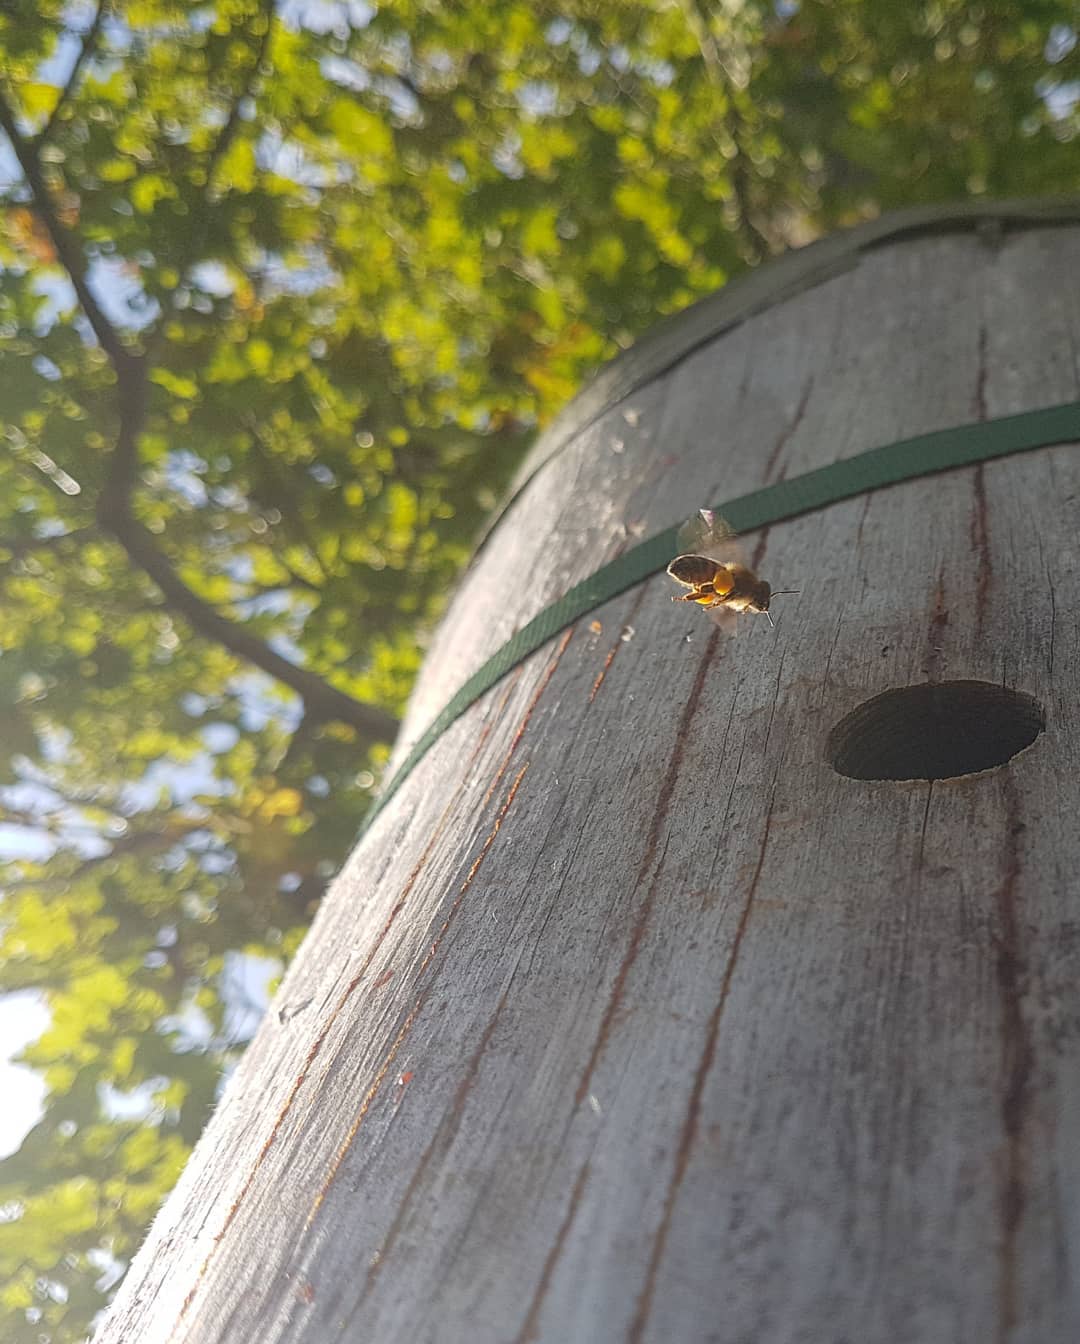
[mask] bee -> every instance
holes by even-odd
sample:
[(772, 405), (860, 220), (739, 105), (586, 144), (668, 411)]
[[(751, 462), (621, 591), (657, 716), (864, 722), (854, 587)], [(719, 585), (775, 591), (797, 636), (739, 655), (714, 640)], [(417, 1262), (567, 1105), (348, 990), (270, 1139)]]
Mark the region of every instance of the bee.
[(679, 532), (679, 544), (687, 549), (668, 564), (667, 573), (690, 592), (673, 595), (672, 601), (694, 602), (709, 610), (714, 619), (721, 620), (735, 613), (752, 612), (766, 615), (773, 625), (769, 608), (772, 597), (801, 590), (772, 590), (770, 585), (739, 559), (734, 529), (711, 510), (701, 509)]

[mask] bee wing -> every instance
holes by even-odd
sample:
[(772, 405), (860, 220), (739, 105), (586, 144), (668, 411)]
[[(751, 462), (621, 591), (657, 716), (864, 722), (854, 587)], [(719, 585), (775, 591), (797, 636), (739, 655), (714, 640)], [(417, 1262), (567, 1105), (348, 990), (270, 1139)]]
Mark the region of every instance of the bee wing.
[(721, 516), (708, 509), (700, 509), (679, 529), (678, 542), (681, 551), (697, 553), (721, 562), (743, 562), (744, 556), (733, 527)]
[(690, 553), (677, 555), (667, 567), (667, 572), (675, 581), (688, 588), (696, 588), (704, 584), (712, 585), (714, 591), (723, 596), (730, 590), (733, 584), (726, 570), (718, 566), (716, 561), (705, 555)]
[(707, 614), (710, 620), (728, 637), (735, 637), (739, 631), (739, 615), (729, 607), (717, 606), (708, 610)]

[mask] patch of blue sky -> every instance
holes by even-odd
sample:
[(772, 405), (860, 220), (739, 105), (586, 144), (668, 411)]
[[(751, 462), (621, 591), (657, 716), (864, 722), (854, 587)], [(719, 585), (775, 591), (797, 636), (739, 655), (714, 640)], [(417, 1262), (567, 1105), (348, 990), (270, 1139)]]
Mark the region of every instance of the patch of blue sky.
[(0, 822), (0, 857), (8, 861), (25, 860), (36, 862), (45, 862), (56, 851), (58, 844), (55, 838), (44, 828), (12, 825)]
[(332, 35), (345, 41), (351, 31), (358, 31), (369, 25), (376, 12), (375, 7), (360, 0), (285, 0), (280, 11), (281, 20), (289, 27), (296, 29), (303, 28), (320, 35)]
[(372, 81), (370, 74), (354, 61), (335, 55), (328, 55), (320, 61), (320, 70), (326, 78), (337, 85), (357, 91), (364, 91), (371, 87)]
[(160, 1035), (173, 1037), (171, 1045), (174, 1052), (180, 1054), (208, 1050), (214, 1040), (214, 1027), (208, 1016), (197, 1004), (189, 1001), (176, 1013), (160, 1018), (155, 1027)]
[(32, 990), (24, 990), (0, 996), (0, 1094), (5, 1099), (0, 1111), (0, 1160), (16, 1151), (30, 1129), (41, 1117), (46, 1090), (44, 1079), (30, 1067), (14, 1062), (16, 1056), (29, 1044), (40, 1037), (50, 1024), (51, 1016), (43, 994)]
[(1051, 120), (1057, 123), (1063, 123), (1071, 117), (1080, 101), (1080, 80), (1062, 81), (1055, 81), (1049, 78), (1043, 78), (1036, 82), (1035, 92), (1042, 101)]
[[(122, 833), (126, 823), (118, 817), (113, 826), (87, 820), (86, 814), (76, 805), (69, 804), (45, 782), (25, 778), (20, 782), (0, 790), (0, 802), (12, 812), (27, 818), (27, 824), (3, 823), (0, 827), (0, 857), (9, 860), (45, 861), (61, 847), (84, 859), (98, 856), (108, 851), (112, 837)], [(47, 820), (49, 824), (34, 825), (33, 820)]]
[(100, 1083), (97, 1088), (98, 1101), (105, 1116), (114, 1121), (130, 1121), (149, 1122), (155, 1119), (159, 1122), (163, 1117), (163, 1112), (154, 1095), (166, 1086), (168, 1079), (157, 1076), (129, 1090), (120, 1090), (107, 1083)]
[(517, 91), (516, 96), (520, 108), (529, 116), (537, 119), (554, 115), (558, 107), (558, 91), (555, 85), (548, 81), (525, 81)]
[(219, 755), (232, 749), (239, 740), (240, 734), (238, 729), (232, 724), (225, 722), (214, 722), (205, 726), (200, 732), (200, 739), (208, 752), (212, 755)]
[(87, 280), (107, 318), (117, 326), (143, 328), (160, 315), (160, 305), (146, 295), (138, 279), (130, 272), (128, 261), (113, 257), (97, 257), (92, 260), (88, 269)]
[(296, 605), (295, 595), (285, 589), (258, 594), (239, 600), (244, 616), (248, 618), (262, 616), (282, 616), (292, 612)]
[(508, 132), (492, 152), (491, 158), (494, 165), (503, 176), (516, 181), (523, 177), (525, 171), (521, 156), (522, 143), (521, 138), (516, 132)]
[(14, 152), (7, 138), (3, 136), (0, 140), (0, 191), (6, 192), (19, 183), (22, 177), (22, 171)]
[(169, 490), (178, 495), (191, 507), (202, 508), (208, 501), (208, 491), (200, 476), (209, 468), (207, 462), (190, 450), (178, 449), (167, 453), (161, 469), (162, 477)]
[(32, 366), (39, 375), (49, 381), (58, 381), (62, 376), (61, 370), (55, 363), (44, 355), (39, 354), (33, 357)]
[(1060, 23), (1052, 25), (1048, 35), (1044, 50), (1045, 59), (1052, 64), (1058, 63), (1073, 51), (1077, 43), (1077, 33), (1074, 27)]
[[(174, 1036), (173, 1048), (180, 1053), (213, 1049), (230, 1049), (250, 1041), (270, 1001), (270, 984), (281, 975), (284, 966), (278, 958), (243, 952), (226, 952), (218, 984), (223, 1006), (223, 1035), (219, 1039), (208, 1016), (193, 1003), (156, 1024), (160, 1034)], [(16, 1151), (41, 1116), (47, 1087), (35, 1069), (15, 1062), (15, 1057), (49, 1027), (52, 1018), (44, 995), (31, 989), (0, 996), (0, 1093), (5, 1099), (0, 1111), (0, 1160)], [(127, 1092), (104, 1083), (98, 1087), (99, 1101), (105, 1114), (112, 1120), (153, 1121), (161, 1108), (154, 1095), (169, 1081), (165, 1077), (152, 1079)]]
[(269, 637), (267, 642), (274, 651), (296, 665), (301, 666), (306, 662), (304, 652), (293, 639), (281, 632), (276, 632)]
[(298, 184), (319, 188), (328, 186), (340, 177), (341, 169), (333, 170), (330, 165), (317, 163), (294, 141), (286, 138), (278, 129), (265, 130), (256, 144), (256, 163), (260, 170), (273, 173)]
[(257, 672), (238, 674), (229, 684), (228, 695), (211, 699), (192, 692), (185, 693), (181, 702), (184, 712), (197, 719), (212, 711), (218, 711), (227, 698), (234, 697), (239, 703), (239, 722), (244, 731), (259, 731), (272, 722), (280, 723), (284, 731), (293, 731), (303, 715), (298, 697), (290, 692), (282, 692), (279, 684)]
[(191, 270), (190, 277), (193, 284), (204, 293), (219, 298), (227, 297), (235, 293), (235, 284), (226, 267), (220, 262), (212, 260), (198, 263)]
[[(228, 690), (240, 700), (239, 724), (244, 731), (259, 732), (271, 723), (277, 723), (286, 732), (295, 731), (303, 716), (303, 707), (299, 697), (289, 692), (283, 692), (280, 683), (259, 672), (245, 672), (231, 679)], [(302, 658), (292, 658), (292, 651), (297, 647), (289, 641), (283, 640), (278, 650), (294, 661), (303, 662)]]
[(224, 1010), (223, 1017), (224, 1034), (229, 1045), (245, 1044), (254, 1034), (270, 1001), (270, 986), (283, 972), (282, 962), (277, 958), (245, 952), (229, 951), (224, 954), (222, 971), (218, 985)]
[[(93, 22), (97, 7), (93, 0), (84, 0), (84, 3), (69, 3), (60, 16), (66, 29), (59, 34), (54, 48), (35, 70), (36, 80), (61, 88), (67, 83), (83, 45), (85, 35)], [(102, 23), (98, 52), (83, 68), (83, 78), (90, 68), (100, 77), (119, 67), (117, 62), (101, 55), (106, 50), (115, 56), (129, 49), (132, 40), (130, 27), (117, 15), (108, 15)]]
[[(75, 31), (70, 29), (60, 34), (50, 55), (39, 64), (35, 73), (39, 82), (62, 87), (69, 77), (82, 46), (82, 29)], [(71, 19), (65, 16), (65, 21), (70, 23)], [(89, 7), (79, 6), (83, 10)], [(88, 15), (87, 24), (91, 20)], [(69, 13), (73, 7), (69, 7)]]
[(338, 283), (337, 273), (322, 259), (313, 254), (304, 264), (273, 261), (267, 272), (272, 287), (281, 293), (299, 296), (306, 296), (332, 288)]
[[(156, 300), (148, 298), (137, 278), (131, 272), (126, 261), (113, 257), (97, 257), (91, 260), (87, 273), (87, 283), (109, 321), (119, 327), (141, 329), (153, 322), (159, 314), (160, 308)], [(67, 277), (50, 271), (35, 279), (34, 289), (46, 300), (37, 312), (36, 335), (43, 336), (49, 331), (61, 315), (76, 310), (77, 300), (73, 286)], [(79, 327), (90, 341), (94, 340), (85, 321), (80, 318)]]
[(125, 813), (143, 811), (157, 806), (163, 797), (176, 806), (184, 806), (199, 798), (228, 796), (236, 787), (217, 775), (214, 753), (208, 750), (196, 754), (191, 759), (181, 762), (163, 759), (152, 762), (139, 780), (126, 783), (120, 791), (119, 802)]

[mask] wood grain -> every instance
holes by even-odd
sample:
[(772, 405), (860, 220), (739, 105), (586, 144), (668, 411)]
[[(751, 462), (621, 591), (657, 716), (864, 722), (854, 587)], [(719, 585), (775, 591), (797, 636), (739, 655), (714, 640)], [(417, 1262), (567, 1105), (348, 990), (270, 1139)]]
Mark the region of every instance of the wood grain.
[[(853, 499), (747, 538), (763, 578), (803, 592), (724, 638), (659, 575), (552, 642), (475, 705), (423, 760), (349, 860), (101, 1330), (101, 1344), (378, 1340), (379, 1344), (661, 1343), (1031, 1344), (1080, 1339), (1080, 729), (1077, 530), (1080, 454), (1069, 444)], [(397, 760), (461, 682), (518, 626), (627, 543), (718, 499), (907, 435), (1077, 398), (1080, 327), (1080, 228), (1063, 226), (987, 239), (955, 233), (896, 242), (702, 346), (581, 431), (526, 484), (460, 586), (418, 681)], [(977, 678), (1027, 691), (1046, 707), (1047, 731), (1004, 768), (954, 780), (884, 784), (840, 778), (823, 759), (828, 730), (859, 703), (891, 687), (947, 678)]]

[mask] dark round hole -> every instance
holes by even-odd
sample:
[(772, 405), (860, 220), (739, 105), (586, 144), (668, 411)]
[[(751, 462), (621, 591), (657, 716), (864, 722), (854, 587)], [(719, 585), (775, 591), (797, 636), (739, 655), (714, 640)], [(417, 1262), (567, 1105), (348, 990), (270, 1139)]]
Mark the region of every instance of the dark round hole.
[(1033, 743), (1045, 726), (1044, 710), (1032, 696), (978, 681), (952, 681), (893, 689), (866, 701), (836, 724), (829, 735), (826, 751), (828, 761), (838, 773), (850, 778), (872, 780), (947, 779), (999, 766)]

